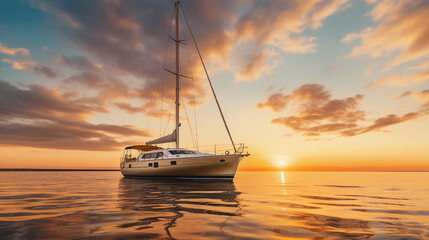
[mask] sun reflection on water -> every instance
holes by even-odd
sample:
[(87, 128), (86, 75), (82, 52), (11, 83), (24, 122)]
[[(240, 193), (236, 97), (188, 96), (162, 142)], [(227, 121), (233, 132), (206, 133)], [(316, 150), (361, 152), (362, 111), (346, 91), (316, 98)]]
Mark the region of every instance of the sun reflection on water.
[(284, 172), (282, 171), (280, 172), (281, 176), (281, 181), (284, 186), (285, 183)]

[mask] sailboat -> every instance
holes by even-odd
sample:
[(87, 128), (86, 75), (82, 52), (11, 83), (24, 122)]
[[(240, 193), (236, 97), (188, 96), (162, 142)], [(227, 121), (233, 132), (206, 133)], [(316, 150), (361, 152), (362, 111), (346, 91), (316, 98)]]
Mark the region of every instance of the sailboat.
[[(121, 173), (126, 177), (168, 178), (199, 178), (218, 179), (233, 180), (240, 161), (249, 154), (244, 152), (245, 147), (244, 144), (235, 144), (229, 130), (206, 68), (197, 44), (182, 7), (179, 1), (175, 3), (175, 38), (169, 37), (175, 41), (176, 55), (175, 72), (165, 69), (176, 76), (175, 109), (175, 129), (171, 134), (147, 142), (143, 145), (135, 145), (126, 147), (121, 158), (120, 165)], [(232, 144), (232, 150), (226, 150), (217, 155), (216, 146), (214, 153), (205, 153), (197, 151), (180, 148), (179, 141), (180, 124), (179, 119), (179, 111), (180, 77), (186, 77), (180, 74), (179, 59), (179, 6), (181, 10), (204, 69), (211, 89), (219, 111)], [(162, 148), (157, 145), (175, 142), (175, 148)]]

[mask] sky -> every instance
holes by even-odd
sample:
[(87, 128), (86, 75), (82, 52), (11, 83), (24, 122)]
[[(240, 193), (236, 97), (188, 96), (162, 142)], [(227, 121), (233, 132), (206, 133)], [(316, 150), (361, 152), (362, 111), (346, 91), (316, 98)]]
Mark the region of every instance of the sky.
[[(362, 0), (256, 1), (183, 0), (181, 4), (194, 34), (235, 143), (244, 143), (251, 155), (240, 163), (239, 170), (281, 170), (398, 171), (429, 171), (429, 26), (426, 19), (429, 14), (429, 0)], [(119, 158), (124, 147), (137, 144), (171, 133), (174, 127), (174, 107), (175, 77), (164, 69), (174, 70), (174, 43), (168, 36), (174, 36), (173, 19), (174, 1), (133, 1), (129, 0), (81, 1), (7, 0), (0, 3), (0, 168), (65, 168), (114, 169), (119, 167)], [(180, 14), (180, 72), (189, 78), (181, 78), (180, 94), (181, 110), (180, 147), (212, 149), (214, 144), (220, 150), (229, 140), (189, 32)]]

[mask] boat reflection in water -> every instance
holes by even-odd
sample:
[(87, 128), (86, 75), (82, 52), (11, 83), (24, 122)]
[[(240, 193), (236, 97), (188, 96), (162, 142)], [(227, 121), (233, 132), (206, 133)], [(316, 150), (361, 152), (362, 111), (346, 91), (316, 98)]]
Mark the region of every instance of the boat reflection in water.
[[(227, 181), (219, 181), (207, 180), (203, 181), (179, 180), (139, 179), (132, 178), (122, 178), (119, 183), (119, 203), (118, 207), (122, 210), (132, 212), (135, 216), (132, 220), (117, 226), (119, 228), (136, 231), (140, 230), (143, 235), (148, 238), (152, 238), (166, 237), (171, 238), (196, 237), (202, 235), (194, 235), (200, 231), (195, 231), (198, 226), (204, 226), (204, 235), (221, 237), (224, 233), (224, 228), (226, 224), (232, 217), (241, 215), (241, 208), (237, 197), (241, 193), (236, 191), (234, 183)], [(206, 226), (210, 226), (208, 230)]]

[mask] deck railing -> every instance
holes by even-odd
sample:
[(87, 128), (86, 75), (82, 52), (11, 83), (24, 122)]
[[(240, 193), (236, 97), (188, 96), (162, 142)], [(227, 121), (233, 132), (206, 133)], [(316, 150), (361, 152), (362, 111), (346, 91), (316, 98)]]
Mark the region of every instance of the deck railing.
[[(204, 146), (199, 146), (198, 148), (192, 147), (184, 148), (187, 149), (191, 149), (199, 152), (218, 155), (240, 154), (243, 154), (246, 147), (243, 143), (240, 143), (235, 145), (236, 152), (234, 152), (234, 149), (231, 144), (219, 144)], [(120, 162), (130, 162), (137, 161), (137, 158), (140, 152), (140, 151), (131, 152), (133, 151), (127, 151), (123, 153), (123, 154), (120, 158)]]
[(236, 152), (234, 152), (234, 149), (232, 145), (230, 144), (219, 144), (203, 146), (199, 146), (198, 148), (192, 147), (186, 149), (192, 149), (203, 153), (216, 154), (222, 155), (223, 154), (227, 155), (230, 154), (242, 154), (246, 148), (243, 143), (238, 143), (240, 144), (235, 144), (236, 148)]

